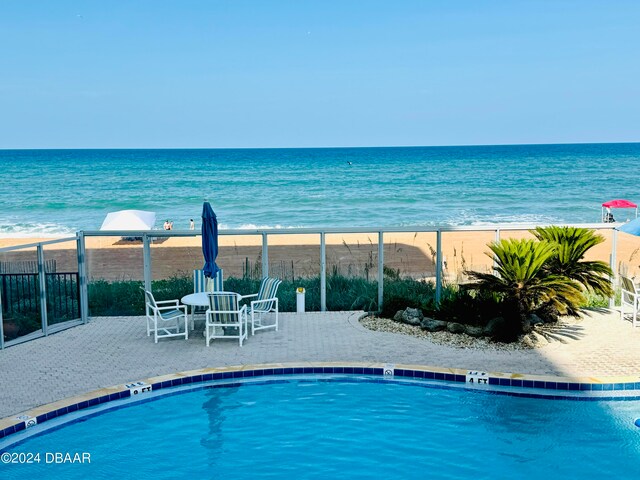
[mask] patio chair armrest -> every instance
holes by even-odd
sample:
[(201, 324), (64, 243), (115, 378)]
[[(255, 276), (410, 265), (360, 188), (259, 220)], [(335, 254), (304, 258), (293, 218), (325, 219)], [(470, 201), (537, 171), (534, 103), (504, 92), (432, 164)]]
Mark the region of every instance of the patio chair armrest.
[(178, 306), (179, 304), (179, 300), (175, 299), (177, 300), (170, 300), (160, 301), (156, 301), (156, 304), (160, 305), (167, 304), (172, 304)]
[(251, 301), (251, 305), (252, 307), (255, 305), (263, 303), (267, 303), (274, 302), (272, 301), (278, 302), (278, 298), (276, 297), (271, 298)]
[(258, 295), (257, 293), (255, 294), (246, 295), (242, 296), (241, 294), (240, 299), (244, 299), (248, 298), (257, 297)]
[(167, 306), (157, 307), (155, 308), (159, 311), (172, 310), (179, 310), (181, 309), (185, 311), (186, 314), (186, 306), (174, 305), (169, 305)]

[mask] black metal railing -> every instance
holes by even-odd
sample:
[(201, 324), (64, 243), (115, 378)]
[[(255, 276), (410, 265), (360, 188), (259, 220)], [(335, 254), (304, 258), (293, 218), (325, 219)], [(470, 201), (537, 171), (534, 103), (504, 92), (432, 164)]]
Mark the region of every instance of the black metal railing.
[[(6, 341), (41, 329), (40, 296), (40, 289), (38, 273), (6, 273), (0, 275), (0, 293), (2, 297), (2, 312)], [(80, 287), (78, 272), (45, 273), (47, 298), (47, 317), (49, 325), (80, 318)]]
[(2, 297), (2, 313), (4, 340), (8, 341), (36, 332), (42, 328), (42, 323), (40, 311), (40, 291), (37, 273), (6, 273), (0, 275), (0, 293)]
[(46, 288), (47, 296), (47, 316), (49, 325), (69, 320), (80, 318), (80, 285), (77, 272), (61, 272), (57, 273), (47, 273), (46, 278), (47, 284)]
[(34, 312), (39, 312), (40, 305), (38, 275), (37, 273), (8, 273), (0, 275), (2, 302), (2, 309), (3, 317), (7, 317)]

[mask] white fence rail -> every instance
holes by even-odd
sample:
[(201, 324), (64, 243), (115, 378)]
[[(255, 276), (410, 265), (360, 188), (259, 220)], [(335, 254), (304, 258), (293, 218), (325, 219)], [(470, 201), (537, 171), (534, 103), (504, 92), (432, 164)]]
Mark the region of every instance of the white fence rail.
[[(436, 233), (435, 264), (435, 301), (439, 302), (442, 294), (443, 280), (443, 263), (442, 234), (452, 232), (493, 232), (496, 242), (500, 239), (501, 232), (530, 230), (543, 225), (523, 224), (497, 224), (480, 226), (397, 227), (315, 228), (255, 229), (250, 230), (242, 229), (220, 230), (219, 236), (261, 236), (261, 246), (262, 276), (269, 276), (269, 237), (279, 235), (319, 235), (320, 271), (320, 311), (326, 311), (327, 279), (326, 234), (377, 234), (378, 238), (377, 274), (378, 290), (378, 309), (382, 308), (384, 289), (384, 236), (388, 233)], [(36, 248), (40, 289), (40, 306), (42, 327), (40, 331), (5, 343), (3, 331), (2, 308), (2, 297), (0, 293), (0, 348), (47, 335), (53, 331), (47, 320), (47, 303), (43, 246), (70, 241), (76, 242), (78, 268), (80, 319), (74, 322), (67, 322), (69, 327), (88, 321), (88, 278), (86, 258), (86, 239), (90, 237), (134, 237), (142, 239), (143, 253), (143, 275), (145, 287), (151, 290), (152, 273), (151, 240), (157, 238), (182, 237), (200, 237), (200, 232), (191, 230), (177, 231), (152, 230), (147, 231), (79, 231), (76, 236), (67, 238), (1, 248), (0, 253)], [(609, 260), (612, 270), (616, 272), (617, 231), (615, 227), (621, 224), (605, 223), (593, 223), (591, 224), (576, 224), (572, 226), (601, 230), (612, 231), (611, 251)], [(59, 332), (68, 325), (57, 325), (54, 330)]]

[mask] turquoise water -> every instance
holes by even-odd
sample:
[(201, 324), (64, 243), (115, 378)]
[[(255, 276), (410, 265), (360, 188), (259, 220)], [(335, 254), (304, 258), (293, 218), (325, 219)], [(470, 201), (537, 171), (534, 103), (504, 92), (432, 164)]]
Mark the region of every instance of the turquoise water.
[[(108, 212), (123, 209), (151, 210), (158, 213), (158, 228), (167, 217), (174, 221), (175, 228), (188, 228), (189, 218), (199, 219), (203, 197), (210, 199), (223, 228), (280, 227), (400, 226), (463, 225), (503, 222), (595, 222), (600, 220), (600, 203), (613, 198), (626, 198), (638, 202), (637, 173), (640, 163), (640, 144), (593, 144), (585, 145), (540, 145), (461, 147), (366, 148), (219, 150), (46, 150), (0, 151), (0, 236), (72, 233), (79, 229), (97, 229)], [(624, 220), (632, 213), (619, 213), (618, 218)]]
[[(640, 401), (586, 402), (520, 398), (455, 389), (446, 390), (395, 383), (349, 383), (338, 381), (290, 381), (272, 384), (199, 390), (166, 397), (95, 416), (36, 437), (10, 448), (9, 452), (42, 453), (42, 464), (0, 466), (0, 477), (7, 480), (21, 478), (74, 479), (148, 478), (161, 479), (184, 478), (246, 478), (301, 479), (310, 478), (457, 479), (480, 478), (503, 479), (523, 478), (532, 479), (636, 478), (640, 459), (640, 430), (632, 424), (640, 414)], [(90, 453), (91, 464), (44, 465), (45, 452)]]

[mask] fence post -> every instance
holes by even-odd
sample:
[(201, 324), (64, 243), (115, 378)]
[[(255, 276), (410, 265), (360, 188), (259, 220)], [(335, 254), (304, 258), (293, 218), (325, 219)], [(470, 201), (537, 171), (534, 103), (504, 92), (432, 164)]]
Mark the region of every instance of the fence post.
[(44, 250), (42, 244), (38, 244), (37, 249), (38, 276), (41, 319), (42, 331), (45, 336), (48, 334), (47, 309), (46, 278), (44, 259)]
[[(3, 296), (1, 291), (0, 294), (0, 350), (4, 349), (4, 342), (3, 323)], [(4, 277), (1, 278), (4, 280)]]
[(79, 303), (81, 319), (85, 325), (88, 321), (88, 287), (86, 258), (85, 243), (83, 231), (77, 234), (77, 246), (78, 270), (79, 279), (78, 277), (79, 289)]
[(268, 240), (267, 235), (264, 231), (262, 234), (262, 278), (265, 278), (269, 276), (269, 271), (268, 248)]
[[(610, 259), (610, 267), (612, 271), (612, 276), (611, 280), (613, 285), (614, 291), (617, 289), (618, 283), (617, 260), (617, 235), (618, 231), (614, 228), (612, 230), (612, 243)], [(615, 292), (614, 296), (609, 299), (609, 308), (613, 308), (615, 305)]]
[(150, 291), (152, 290), (152, 270), (151, 259), (150, 240), (147, 234), (143, 234), (143, 258), (144, 282), (145, 290)]
[(321, 231), (320, 236), (320, 308), (322, 312), (326, 311), (326, 242), (325, 233)]
[(4, 301), (6, 301), (8, 297), (8, 292), (6, 284), (7, 276), (6, 274), (3, 274), (1, 278), (2, 282), (0, 294), (0, 298), (1, 297), (5, 299)]
[(78, 238), (78, 274), (80, 285), (80, 318), (82, 318), (82, 323), (87, 323), (89, 320), (89, 294), (88, 287), (89, 279), (87, 271), (87, 253), (84, 238), (84, 232), (79, 232), (77, 236)]
[[(501, 233), (499, 228), (498, 227), (495, 231), (495, 235), (494, 240), (495, 243), (499, 243), (500, 241)], [(497, 260), (495, 254), (493, 257), (493, 263), (494, 275), (497, 275), (496, 267), (497, 265)]]
[(436, 233), (437, 237), (436, 242), (436, 287), (435, 298), (436, 304), (437, 306), (440, 302), (442, 290), (442, 232), (439, 228)]
[(383, 305), (384, 271), (384, 245), (383, 232), (379, 230), (378, 235), (378, 311), (382, 311)]

